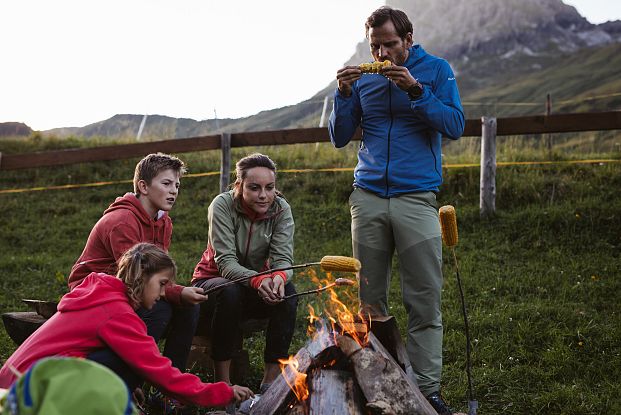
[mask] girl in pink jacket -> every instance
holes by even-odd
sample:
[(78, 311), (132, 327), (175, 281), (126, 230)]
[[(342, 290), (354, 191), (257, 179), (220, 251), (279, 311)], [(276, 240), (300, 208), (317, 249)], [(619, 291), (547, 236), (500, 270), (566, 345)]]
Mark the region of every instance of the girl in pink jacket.
[(204, 383), (195, 375), (183, 373), (171, 365), (170, 360), (162, 356), (153, 338), (148, 336), (145, 324), (134, 311), (140, 307), (150, 309), (164, 294), (165, 288), (176, 279), (176, 267), (174, 261), (161, 249), (152, 244), (140, 243), (128, 250), (119, 260), (117, 276), (92, 273), (84, 279), (82, 283), (61, 299), (57, 313), (35, 332), (17, 349), (0, 370), (0, 388), (8, 388), (16, 379), (16, 372), (23, 373), (35, 362), (45, 357), (60, 356), (89, 358), (107, 366), (120, 376), (127, 384), (130, 390), (134, 389), (144, 380), (156, 386), (166, 394), (183, 402), (209, 407), (226, 405), (234, 400), (241, 402), (254, 394), (247, 388), (222, 382), (212, 384)]

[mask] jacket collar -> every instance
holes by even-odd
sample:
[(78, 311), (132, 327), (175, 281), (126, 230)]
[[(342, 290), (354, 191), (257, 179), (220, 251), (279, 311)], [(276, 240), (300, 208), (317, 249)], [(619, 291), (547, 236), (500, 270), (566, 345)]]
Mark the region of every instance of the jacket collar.
[(426, 51), (423, 49), (421, 45), (417, 44), (410, 47), (409, 51), (408, 58), (404, 64), (403, 66), (407, 67), (411, 67), (427, 55)]

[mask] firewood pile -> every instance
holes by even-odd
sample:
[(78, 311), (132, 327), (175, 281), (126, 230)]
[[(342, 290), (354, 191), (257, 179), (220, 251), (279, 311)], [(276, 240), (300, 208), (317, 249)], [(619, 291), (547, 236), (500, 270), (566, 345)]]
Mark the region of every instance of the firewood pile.
[(328, 324), (322, 319), (315, 321), (316, 331), (311, 340), (284, 364), (282, 373), (271, 386), (252, 407), (250, 415), (293, 415), (326, 414), (362, 415), (373, 414), (398, 415), (437, 415), (416, 386), (402, 341), (393, 317), (386, 317), (372, 322), (370, 331), (365, 323), (354, 323), (355, 331), (344, 330), (337, 324)]

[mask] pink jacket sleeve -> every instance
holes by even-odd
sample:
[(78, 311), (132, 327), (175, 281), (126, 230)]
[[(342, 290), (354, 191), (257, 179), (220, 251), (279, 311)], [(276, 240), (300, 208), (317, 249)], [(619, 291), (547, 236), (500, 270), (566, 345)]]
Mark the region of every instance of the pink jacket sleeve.
[(233, 398), (233, 389), (224, 382), (214, 383), (204, 383), (195, 375), (181, 372), (176, 368), (172, 366), (170, 360), (162, 356), (153, 338), (147, 335), (146, 327), (137, 315), (133, 313), (116, 314), (100, 326), (98, 333), (103, 342), (107, 344), (111, 349), (139, 375), (162, 390), (165, 394), (184, 402), (209, 407), (227, 405)]

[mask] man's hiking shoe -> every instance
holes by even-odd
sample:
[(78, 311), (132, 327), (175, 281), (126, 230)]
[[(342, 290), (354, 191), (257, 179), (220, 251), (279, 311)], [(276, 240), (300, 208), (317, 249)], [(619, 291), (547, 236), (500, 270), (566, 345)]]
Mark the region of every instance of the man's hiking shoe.
[(167, 397), (158, 390), (152, 388), (146, 400), (146, 408), (149, 414), (156, 415), (196, 415), (196, 408), (190, 405), (186, 405), (173, 398)]
[(445, 402), (441, 396), (439, 392), (435, 392), (425, 397), (434, 409), (439, 415), (453, 415), (454, 413), (448, 406)]

